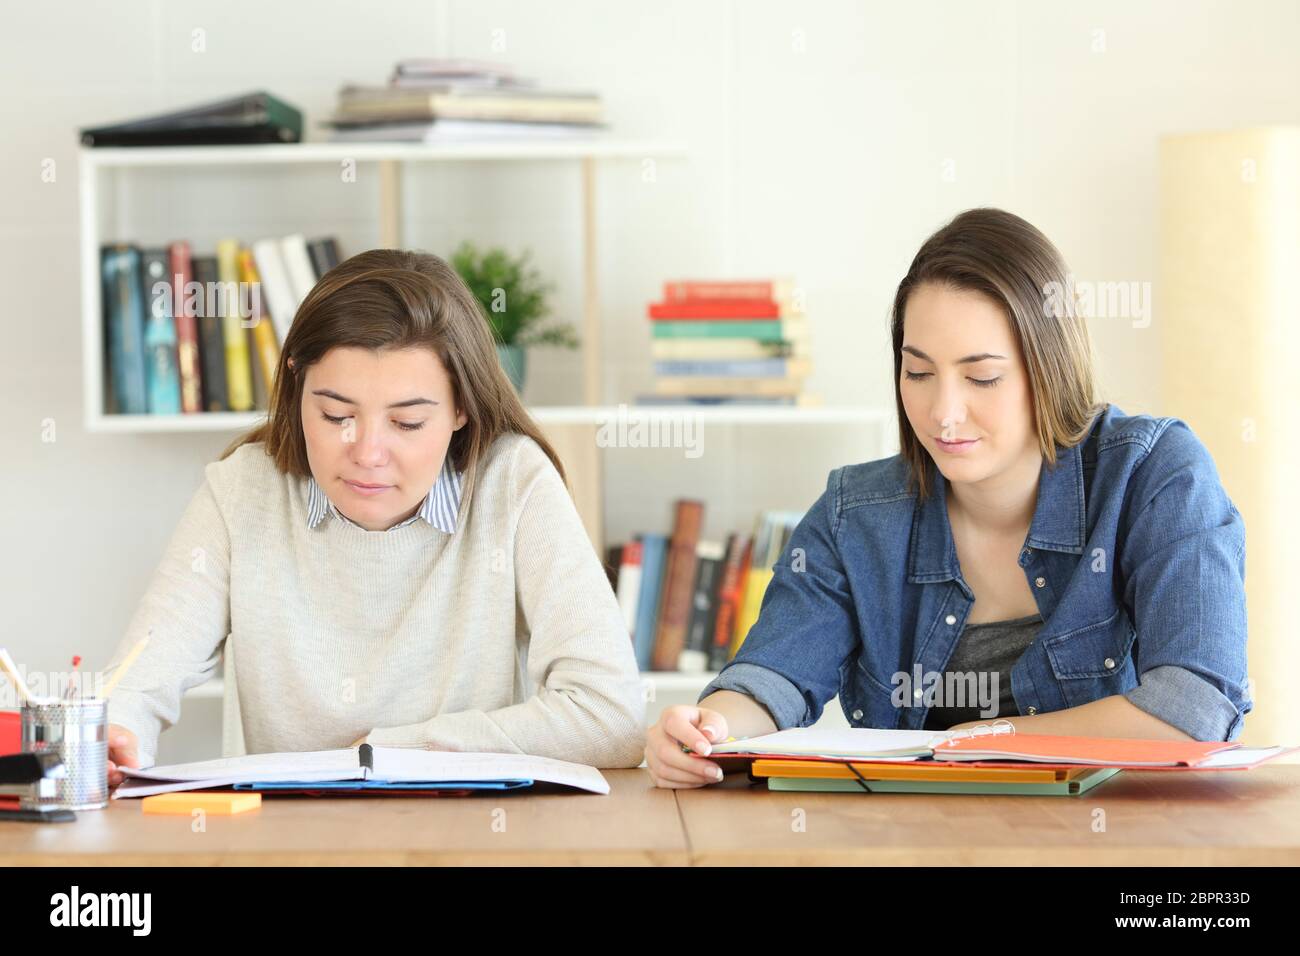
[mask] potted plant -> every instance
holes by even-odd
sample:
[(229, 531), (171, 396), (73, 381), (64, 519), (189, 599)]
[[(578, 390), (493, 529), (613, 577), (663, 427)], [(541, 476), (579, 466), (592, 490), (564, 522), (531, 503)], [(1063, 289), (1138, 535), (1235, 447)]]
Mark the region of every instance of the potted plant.
[(502, 248), (479, 249), (466, 240), (458, 246), (452, 255), (451, 264), (480, 303), (496, 337), (499, 360), (518, 392), (522, 395), (526, 370), (526, 346), (549, 345), (572, 348), (579, 344), (573, 326), (563, 323), (547, 323), (549, 308), (548, 298), (554, 287), (531, 265), (529, 251), (513, 257)]

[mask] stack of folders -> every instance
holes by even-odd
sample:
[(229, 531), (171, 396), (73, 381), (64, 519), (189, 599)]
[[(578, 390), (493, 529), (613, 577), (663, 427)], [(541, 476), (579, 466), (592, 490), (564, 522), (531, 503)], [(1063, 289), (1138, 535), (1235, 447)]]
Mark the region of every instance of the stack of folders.
[(1235, 742), (1170, 741), (1018, 734), (1009, 722), (1002, 721), (966, 730), (941, 732), (900, 730), (799, 728), (742, 740), (731, 740), (713, 747), (708, 757), (721, 763), (744, 762), (753, 780), (766, 780), (770, 791), (799, 791), (1053, 795), (1075, 796), (1087, 792), (1125, 769), (1160, 770), (1244, 770), (1300, 748), (1290, 747), (1246, 748)]

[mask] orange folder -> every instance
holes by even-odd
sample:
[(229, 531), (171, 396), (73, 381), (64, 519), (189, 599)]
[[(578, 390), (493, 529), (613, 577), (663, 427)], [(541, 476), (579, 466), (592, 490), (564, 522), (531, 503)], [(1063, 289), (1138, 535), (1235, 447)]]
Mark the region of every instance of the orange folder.
[(1031, 766), (1105, 766), (1135, 769), (1194, 769), (1207, 763), (1213, 755), (1241, 747), (1237, 742), (1172, 741), (1026, 734), (1020, 733), (1003, 735), (991, 734), (952, 738), (933, 747), (933, 761), (951, 761), (981, 765), (994, 760), (998, 766), (1006, 766), (1002, 761), (1022, 762)]

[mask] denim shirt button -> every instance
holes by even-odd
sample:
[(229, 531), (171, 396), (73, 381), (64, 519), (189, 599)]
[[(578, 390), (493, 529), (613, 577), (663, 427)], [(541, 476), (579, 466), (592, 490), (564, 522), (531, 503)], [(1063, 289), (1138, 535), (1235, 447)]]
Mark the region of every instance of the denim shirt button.
[(1036, 587), (1041, 588), (1045, 586), (1046, 582), (1044, 577), (1040, 576), (1035, 579), (1035, 583)]
[(1104, 662), (1104, 665), (1107, 670), (1113, 669), (1115, 666), (1115, 662), (1113, 658), (1107, 657)]
[(861, 720), (863, 716), (863, 711), (860, 709), (855, 709), (851, 715), (853, 720)]
[(950, 626), (954, 625), (957, 619), (955, 615), (950, 614), (945, 617), (945, 623)]
[(914, 692), (914, 699), (920, 700), (923, 695), (923, 691), (920, 689), (916, 689)]
[(1033, 706), (1029, 706), (1026, 711), (1027, 715), (1032, 716), (1037, 714), (1037, 708)]

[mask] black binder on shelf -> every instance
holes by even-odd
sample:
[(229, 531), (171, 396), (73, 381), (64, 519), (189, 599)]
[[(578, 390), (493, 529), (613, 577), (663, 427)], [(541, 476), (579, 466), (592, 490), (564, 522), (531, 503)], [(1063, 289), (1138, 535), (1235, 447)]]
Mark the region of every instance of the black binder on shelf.
[(266, 92), (260, 91), (229, 99), (150, 117), (100, 127), (81, 129), (81, 144), (92, 147), (137, 146), (220, 145), (270, 143), (295, 143), (301, 141), (303, 118), (300, 111)]

